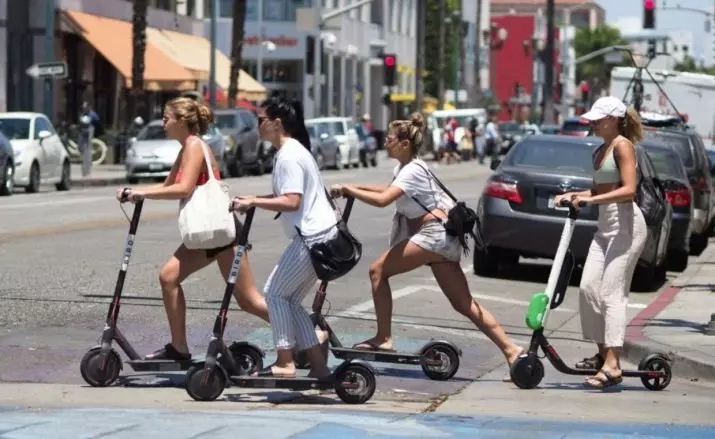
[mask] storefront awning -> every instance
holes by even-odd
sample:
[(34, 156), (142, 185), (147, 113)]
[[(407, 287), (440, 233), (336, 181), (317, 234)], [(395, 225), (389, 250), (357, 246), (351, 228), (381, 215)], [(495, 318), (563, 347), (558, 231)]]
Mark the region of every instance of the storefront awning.
[[(75, 11), (62, 11), (80, 30), (82, 37), (113, 65), (123, 78), (126, 87), (131, 87), (132, 55), (132, 26), (130, 22), (116, 20)], [(196, 88), (196, 79), (194, 74), (149, 41), (146, 45), (144, 77), (145, 90), (154, 91), (160, 91), (164, 90), (179, 91), (192, 90)]]
[[(162, 50), (175, 61), (194, 74), (197, 80), (204, 82), (209, 80), (211, 46), (210, 41), (203, 37), (185, 34), (168, 30), (148, 29), (147, 34), (148, 41)], [(259, 101), (266, 99), (266, 88), (244, 71), (240, 70), (238, 79), (239, 99), (245, 99), (251, 101)], [(217, 86), (227, 91), (230, 83), (230, 59), (216, 49), (216, 78)]]

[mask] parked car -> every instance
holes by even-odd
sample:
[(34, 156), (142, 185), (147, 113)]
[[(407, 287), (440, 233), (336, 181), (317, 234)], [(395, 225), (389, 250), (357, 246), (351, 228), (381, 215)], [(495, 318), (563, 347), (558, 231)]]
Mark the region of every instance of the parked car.
[(690, 246), (691, 254), (699, 254), (706, 248), (715, 223), (715, 197), (713, 193), (713, 180), (706, 151), (701, 138), (695, 131), (689, 128), (678, 129), (674, 128), (665, 128), (663, 129), (647, 129), (644, 133), (644, 141), (650, 144), (659, 144), (668, 146), (678, 154), (686, 168), (689, 181), (693, 191), (694, 216), (693, 227)]
[(14, 161), (14, 186), (24, 187), (27, 193), (38, 192), (41, 184), (54, 184), (57, 190), (64, 191), (69, 190), (71, 186), (71, 170), (69, 156), (53, 125), (45, 115), (40, 113), (19, 112), (0, 113), (0, 130), (9, 141), (13, 149)]
[[(128, 183), (135, 184), (141, 179), (151, 179), (162, 182), (168, 175), (181, 149), (181, 145), (178, 141), (167, 138), (161, 118), (148, 123), (138, 132), (136, 137), (131, 138), (125, 161), (126, 176)], [(224, 141), (217, 139), (218, 133), (213, 125), (203, 139), (210, 148), (220, 170), (225, 169), (226, 166), (223, 161), (224, 153), (226, 147)]]
[(505, 154), (517, 143), (529, 134), (524, 126), (524, 125), (514, 122), (503, 122), (498, 124), (498, 129), (502, 139), (501, 153)]
[(319, 136), (326, 134), (336, 139), (339, 144), (339, 162), (343, 168), (348, 168), (351, 166), (356, 168), (360, 166), (359, 155), (358, 135), (350, 118), (344, 117), (324, 117), (320, 118), (309, 119), (305, 121), (306, 126), (314, 126)]
[[(475, 250), (473, 258), (473, 271), (479, 275), (495, 275), (499, 269), (517, 265), (519, 257), (534, 258), (553, 258), (564, 225), (565, 215), (563, 211), (555, 208), (550, 200), (562, 193), (588, 190), (592, 187), (593, 171), (592, 152), (603, 140), (595, 137), (580, 138), (552, 135), (530, 136), (519, 143), (500, 161), (491, 162), (494, 173), (488, 180), (478, 204), (477, 212), (482, 222), (485, 242), (487, 246), (485, 250)], [(648, 229), (648, 236), (633, 281), (644, 288), (650, 288), (651, 282), (665, 276), (665, 262), (672, 219), (668, 205), (668, 214), (662, 224)], [(570, 247), (578, 265), (584, 262), (597, 225), (598, 206), (590, 205), (581, 209)], [(659, 177), (643, 147), (637, 147), (638, 171), (645, 178), (654, 179)]]
[(544, 124), (539, 127), (541, 128), (540, 129), (542, 134), (559, 134), (562, 128), (558, 125), (550, 124)]
[(589, 122), (581, 118), (576, 116), (577, 117), (569, 117), (564, 121), (562, 125), (559, 133), (560, 135), (580, 137), (584, 137), (588, 136), (589, 132), (591, 131)]
[(326, 133), (318, 135), (316, 126), (306, 126), (310, 137), (311, 145), (311, 151), (318, 165), (319, 169), (332, 168), (340, 169), (339, 152), (339, 144), (337, 140)]
[(668, 250), (667, 268), (672, 271), (681, 272), (687, 268), (694, 210), (693, 203), (693, 191), (688, 180), (687, 172), (678, 154), (669, 147), (651, 143), (643, 142), (642, 144), (651, 160), (665, 189), (667, 198), (672, 208), (672, 222)]
[(218, 109), (214, 111), (216, 125), (228, 142), (229, 150), (224, 154), (229, 175), (233, 177), (241, 177), (248, 171), (260, 176), (272, 167), (272, 159), (270, 145), (260, 140), (258, 129), (258, 119), (252, 111), (240, 108), (232, 109)]
[(0, 196), (8, 196), (13, 194), (14, 188), (14, 153), (9, 140), (0, 131)]

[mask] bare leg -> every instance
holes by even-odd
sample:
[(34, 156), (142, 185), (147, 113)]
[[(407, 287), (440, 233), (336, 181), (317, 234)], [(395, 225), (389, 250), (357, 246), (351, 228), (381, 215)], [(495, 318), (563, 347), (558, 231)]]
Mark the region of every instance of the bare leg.
[(471, 296), (466, 278), (459, 264), (451, 261), (431, 265), (432, 271), (441, 289), (456, 311), (468, 318), (501, 350), (509, 365), (513, 363), (523, 350), (523, 349), (512, 342), (492, 314), (486, 309), (477, 303)]
[(372, 291), (377, 323), (377, 333), (375, 337), (354, 346), (360, 349), (392, 349), (391, 323), (392, 313), (392, 300), (391, 291), (388, 279), (393, 276), (411, 271), (425, 264), (443, 259), (440, 255), (425, 251), (415, 244), (406, 240), (397, 244), (386, 252), (370, 266), (370, 277), (372, 285)]
[(175, 252), (171, 259), (164, 266), (160, 271), (159, 278), (166, 312), (171, 333), (171, 344), (179, 353), (189, 354), (186, 336), (186, 307), (184, 295), (181, 283), (190, 275), (208, 265), (211, 261), (203, 250), (189, 250), (182, 244)]

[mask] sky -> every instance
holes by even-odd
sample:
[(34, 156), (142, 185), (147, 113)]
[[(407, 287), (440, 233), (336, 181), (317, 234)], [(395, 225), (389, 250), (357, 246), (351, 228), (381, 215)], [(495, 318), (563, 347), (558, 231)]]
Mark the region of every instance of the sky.
[[(664, 9), (664, 6), (668, 8), (674, 8), (678, 5), (707, 11), (711, 13), (715, 12), (715, 0), (656, 0), (656, 29), (663, 31), (692, 31), (694, 43), (693, 51), (695, 58), (704, 57), (705, 64), (714, 64), (713, 55), (714, 40), (712, 29), (710, 34), (705, 32), (705, 15), (696, 12), (680, 11), (673, 9)], [(595, 0), (606, 10), (606, 21), (609, 25), (613, 25), (625, 30), (636, 31), (642, 28), (643, 6), (643, 0)], [(710, 28), (715, 29), (715, 25)]]

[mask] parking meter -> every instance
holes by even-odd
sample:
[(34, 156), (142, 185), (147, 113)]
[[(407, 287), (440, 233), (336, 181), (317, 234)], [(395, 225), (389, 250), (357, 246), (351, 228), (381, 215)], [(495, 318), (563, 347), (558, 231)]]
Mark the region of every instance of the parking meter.
[(89, 176), (91, 172), (92, 158), (92, 148), (91, 148), (94, 131), (94, 127), (89, 116), (85, 114), (86, 115), (81, 116), (79, 122), (79, 134), (77, 143), (82, 159), (82, 176)]

